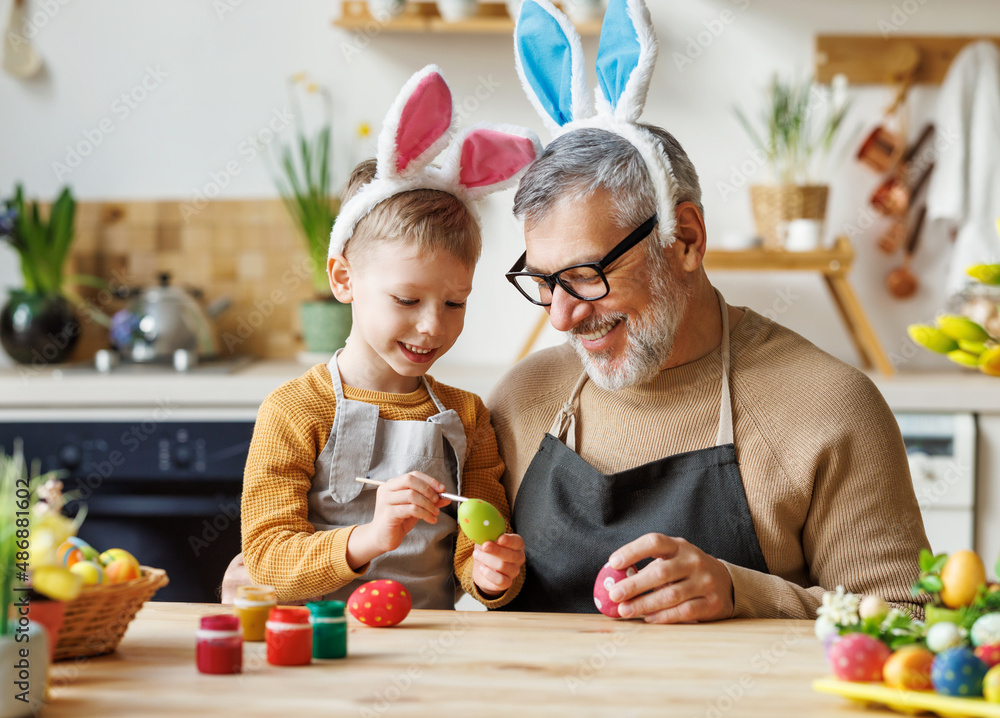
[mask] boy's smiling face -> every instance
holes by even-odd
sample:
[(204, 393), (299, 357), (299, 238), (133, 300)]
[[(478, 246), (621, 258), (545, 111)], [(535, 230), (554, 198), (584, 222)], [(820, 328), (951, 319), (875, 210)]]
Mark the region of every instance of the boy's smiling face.
[(341, 257), (330, 260), (331, 283), (338, 300), (353, 303), (353, 325), (349, 340), (338, 361), (343, 380), (350, 385), (371, 390), (400, 393), (412, 392), (420, 385), (416, 379), (426, 373), (435, 361), (452, 347), (463, 329), (467, 298), (471, 292), (474, 269), (446, 250), (423, 253), (412, 243), (386, 242), (375, 248), (354, 266)]

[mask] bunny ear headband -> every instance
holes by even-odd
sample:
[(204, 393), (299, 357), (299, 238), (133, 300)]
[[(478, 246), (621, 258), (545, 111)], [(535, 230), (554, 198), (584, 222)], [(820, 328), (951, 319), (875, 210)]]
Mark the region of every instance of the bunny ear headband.
[(582, 128), (598, 128), (620, 135), (635, 147), (644, 161), (654, 187), (662, 241), (672, 244), (675, 225), (674, 210), (676, 183), (670, 161), (657, 138), (637, 124), (645, 104), (657, 53), (657, 44), (650, 16), (643, 0), (610, 0), (603, 22), (596, 65), (599, 88), (595, 93), (596, 111), (591, 101), (580, 37), (570, 21), (548, 0), (523, 0), (515, 28), (515, 58), (517, 70), (527, 96), (554, 137)]
[(356, 193), (341, 209), (332, 229), (328, 256), (341, 255), (358, 222), (381, 202), (397, 194), (418, 189), (435, 189), (454, 195), (468, 207), (478, 223), (479, 214), (472, 202), (516, 183), (522, 173), (541, 152), (538, 137), (529, 129), (516, 126), (481, 123), (463, 130), (458, 136), (439, 167), (429, 164), (451, 142), (453, 134), (453, 104), (450, 89), (436, 66), (428, 65), (411, 77), (402, 89), (388, 112), (378, 139), (375, 178)]

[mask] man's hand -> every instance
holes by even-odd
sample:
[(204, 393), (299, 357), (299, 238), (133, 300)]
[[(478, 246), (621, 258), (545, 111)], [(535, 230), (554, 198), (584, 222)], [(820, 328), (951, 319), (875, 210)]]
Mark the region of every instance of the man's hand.
[(398, 548), (406, 534), (421, 520), (434, 525), (437, 521), (440, 509), (449, 504), (449, 500), (439, 495), (447, 489), (442, 483), (422, 472), (413, 471), (393, 478), (378, 487), (373, 519), (370, 523), (360, 525), (351, 533), (347, 548), (347, 561), (352, 570), (356, 570), (378, 556)]
[(727, 568), (723, 563), (682, 539), (651, 533), (630, 542), (611, 555), (609, 562), (613, 568), (623, 569), (647, 558), (654, 558), (651, 562), (631, 577), (619, 581), (609, 594), (613, 601), (619, 602), (619, 615), (626, 618), (643, 617), (650, 623), (668, 623), (710, 621), (730, 618), (734, 610), (732, 581)]
[(507, 590), (516, 578), (525, 562), (524, 541), (518, 534), (504, 534), (499, 537), (496, 542), (488, 541), (481, 545), (476, 545), (473, 552), (473, 579), (481, 594), (487, 598), (495, 598)]

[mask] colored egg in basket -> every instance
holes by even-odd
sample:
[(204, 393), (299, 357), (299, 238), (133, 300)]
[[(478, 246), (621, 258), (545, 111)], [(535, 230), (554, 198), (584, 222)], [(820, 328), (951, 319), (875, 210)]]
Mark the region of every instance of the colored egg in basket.
[(958, 647), (949, 649), (937, 655), (932, 665), (932, 680), (935, 691), (939, 694), (956, 697), (978, 697), (983, 695), (983, 681), (987, 671), (986, 665), (967, 647)]
[(879, 682), (883, 680), (883, 668), (890, 656), (890, 650), (884, 643), (868, 635), (860, 633), (853, 633), (844, 636), (831, 647), (828, 654), (829, 663), (834, 674), (839, 679), (848, 681)]
[(931, 676), (932, 664), (935, 656), (931, 651), (919, 646), (911, 645), (900, 648), (891, 655), (883, 667), (883, 675), (884, 681), (889, 687), (907, 690), (929, 690), (933, 687)]

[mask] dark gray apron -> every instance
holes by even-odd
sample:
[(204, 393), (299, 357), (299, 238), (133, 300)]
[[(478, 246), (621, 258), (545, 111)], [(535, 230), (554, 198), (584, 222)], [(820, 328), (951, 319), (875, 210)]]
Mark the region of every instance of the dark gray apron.
[[(327, 443), (316, 461), (312, 485), (308, 494), (309, 520), (318, 531), (370, 522), (374, 514), (376, 487), (356, 482), (358, 476), (384, 481), (411, 471), (422, 471), (444, 484), (446, 492), (460, 493), (467, 441), (461, 418), (455, 410), (445, 408), (423, 377), (423, 382), (438, 412), (425, 421), (384, 420), (379, 418), (379, 406), (345, 398), (335, 355), (328, 364), (337, 404), (334, 422)], [(369, 569), (364, 576), (325, 596), (326, 600), (346, 600), (356, 587), (369, 580), (389, 578), (400, 581), (410, 590), (415, 608), (453, 609), (455, 604), (454, 553), (458, 528), (455, 504), (450, 504), (441, 510), (436, 525), (420, 520), (407, 534), (398, 548), (372, 560)]]
[(716, 446), (670, 456), (609, 476), (598, 471), (574, 451), (575, 415), (580, 393), (588, 377), (585, 372), (542, 441), (523, 478), (512, 511), (512, 529), (524, 538), (526, 549), (526, 580), (517, 598), (504, 608), (508, 610), (585, 613), (597, 613), (592, 591), (597, 574), (614, 551), (649, 531), (683, 538), (713, 557), (760, 572), (769, 572), (754, 529), (735, 453), (729, 385), (729, 332), (728, 309), (722, 295), (718, 294), (722, 317), (722, 383), (719, 426)]

